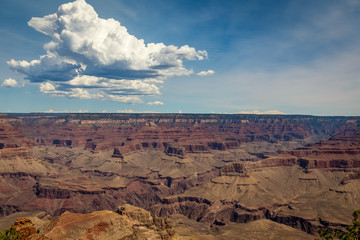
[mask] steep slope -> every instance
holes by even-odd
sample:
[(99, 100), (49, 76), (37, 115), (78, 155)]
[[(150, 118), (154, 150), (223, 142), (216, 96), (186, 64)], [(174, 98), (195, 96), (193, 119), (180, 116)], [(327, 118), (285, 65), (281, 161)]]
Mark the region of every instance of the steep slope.
[(165, 198), (162, 204), (153, 207), (154, 211), (161, 216), (168, 216), (176, 213), (180, 213), (201, 222), (213, 223), (219, 221), (243, 223), (259, 219), (268, 219), (298, 228), (309, 233), (315, 233), (318, 226), (327, 225), (340, 227), (351, 223), (351, 212), (360, 207), (360, 133), (358, 125), (349, 124), (347, 128), (346, 134), (334, 136), (328, 140), (290, 151), (255, 162), (240, 162), (226, 164), (221, 170), (221, 176), (214, 178), (209, 182), (187, 190), (182, 194)]
[(182, 215), (178, 214), (173, 214), (171, 219), (174, 223), (174, 228), (177, 234), (188, 239), (214, 240), (241, 239), (264, 240), (262, 239), (277, 240), (279, 239), (286, 240), (290, 239), (295, 240), (302, 240), (306, 239), (313, 240), (314, 236), (297, 229), (281, 224), (266, 219), (262, 219), (245, 223), (228, 223), (224, 225), (219, 222), (210, 226), (200, 222), (197, 222)]

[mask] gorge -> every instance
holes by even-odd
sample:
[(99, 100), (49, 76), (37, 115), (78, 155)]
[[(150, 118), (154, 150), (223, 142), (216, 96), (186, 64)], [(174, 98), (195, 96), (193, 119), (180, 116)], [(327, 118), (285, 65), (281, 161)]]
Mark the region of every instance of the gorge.
[(1, 114), (0, 119), (0, 211), (2, 228), (9, 227), (18, 216), (39, 217), (46, 220), (59, 217), (65, 220), (64, 214), (89, 214), (98, 211), (117, 211), (120, 205), (129, 204), (149, 211), (154, 218), (171, 219), (178, 238), (226, 239), (230, 235), (241, 239), (241, 231), (254, 239), (261, 238), (263, 232), (272, 231), (279, 239), (289, 237), (295, 239), (313, 239), (318, 228), (326, 226), (341, 228), (351, 223), (351, 212), (360, 207), (360, 117), (326, 117), (299, 115), (196, 114), (35, 114)]

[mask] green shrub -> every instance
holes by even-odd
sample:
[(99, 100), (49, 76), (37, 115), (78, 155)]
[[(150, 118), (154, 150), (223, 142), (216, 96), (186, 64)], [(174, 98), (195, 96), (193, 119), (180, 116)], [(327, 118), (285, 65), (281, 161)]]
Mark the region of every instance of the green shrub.
[(4, 233), (0, 232), (0, 240), (20, 240), (22, 237), (22, 235), (18, 233), (14, 227), (10, 227), (10, 228), (5, 230)]
[(333, 230), (329, 228), (321, 229), (318, 230), (319, 236), (320, 234), (321, 239), (330, 240), (336, 239), (345, 240), (360, 240), (360, 222), (359, 218), (360, 213), (360, 209), (353, 211), (353, 220), (352, 225), (347, 226), (345, 227), (346, 231), (341, 231), (338, 229)]

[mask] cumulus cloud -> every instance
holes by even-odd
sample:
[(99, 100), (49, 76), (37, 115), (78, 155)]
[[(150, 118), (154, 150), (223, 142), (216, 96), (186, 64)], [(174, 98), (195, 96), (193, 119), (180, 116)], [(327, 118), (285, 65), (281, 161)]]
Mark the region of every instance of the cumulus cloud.
[(16, 60), (12, 59), (7, 62), (11, 69), (25, 75), (27, 79), (34, 83), (39, 83), (41, 92), (55, 96), (64, 96), (73, 98), (109, 100), (131, 103), (142, 103), (141, 96), (161, 94), (157, 85), (162, 83), (164, 79), (174, 76), (184, 76), (192, 74), (192, 70), (186, 68), (183, 64), (183, 60), (202, 60), (207, 58), (207, 51), (198, 51), (187, 45), (179, 47), (172, 45), (168, 46), (162, 43), (145, 43), (143, 39), (139, 39), (128, 33), (127, 29), (114, 19), (105, 19), (99, 18), (93, 7), (82, 0), (61, 5), (56, 12), (41, 18), (34, 17), (28, 22), (29, 26), (42, 33), (51, 37), (51, 41), (43, 46), (47, 53), (32, 61)]
[[(120, 90), (114, 89), (108, 91), (114, 94), (107, 94), (106, 91), (91, 93), (87, 90), (83, 88), (77, 87), (73, 88), (69, 87), (65, 87), (61, 85), (54, 85), (48, 82), (45, 83), (40, 83), (40, 92), (54, 96), (58, 96), (60, 97), (65, 96), (71, 98), (87, 99), (108, 100), (117, 101), (127, 103), (141, 103), (143, 102), (139, 96), (128, 95), (119, 93)], [(120, 95), (115, 95), (118, 93)]]
[(238, 114), (256, 114), (263, 115), (268, 114), (277, 115), (281, 115), (286, 114), (282, 112), (277, 110), (271, 110), (265, 111), (261, 112), (263, 111), (253, 110), (255, 111), (242, 111), (235, 113)]
[(151, 105), (164, 105), (164, 103), (160, 101), (155, 101), (153, 102), (149, 102), (146, 104)]
[(201, 76), (207, 76), (212, 75), (216, 72), (214, 71), (210, 69), (211, 70), (206, 71), (202, 71), (196, 74), (196, 75)]
[(10, 88), (17, 87), (19, 86), (16, 80), (11, 78), (7, 78), (9, 79), (5, 79), (1, 85), (1, 87), (5, 87)]

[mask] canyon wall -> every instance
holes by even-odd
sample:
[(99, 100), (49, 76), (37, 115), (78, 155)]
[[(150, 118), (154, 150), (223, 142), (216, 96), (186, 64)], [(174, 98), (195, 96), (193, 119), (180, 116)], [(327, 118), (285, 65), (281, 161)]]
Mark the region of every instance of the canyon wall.
[(17, 212), (45, 211), (49, 216), (58, 216), (67, 211), (82, 213), (104, 210), (116, 210), (117, 206), (128, 203), (151, 211), (156, 216), (169, 217), (180, 214), (207, 226), (229, 226), (234, 223), (246, 223), (261, 219), (265, 219), (290, 226), (314, 235), (319, 226), (331, 225), (341, 227), (350, 222), (351, 211), (360, 207), (360, 191), (358, 187), (360, 172), (360, 117), (332, 117), (268, 115), (154, 114), (9, 114), (0, 120), (0, 212), (2, 217)]

